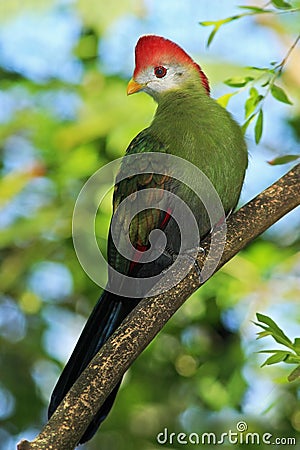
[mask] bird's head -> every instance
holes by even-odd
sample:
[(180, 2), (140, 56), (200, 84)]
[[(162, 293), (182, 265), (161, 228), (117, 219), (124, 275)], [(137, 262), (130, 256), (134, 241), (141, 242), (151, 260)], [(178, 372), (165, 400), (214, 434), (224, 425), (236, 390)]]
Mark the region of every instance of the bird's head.
[(181, 90), (187, 85), (192, 84), (202, 86), (203, 90), (209, 95), (210, 92), (208, 80), (201, 68), (183, 49), (173, 42), (160, 36), (152, 35), (144, 35), (138, 41), (135, 50), (135, 68), (133, 77), (128, 84), (127, 93), (129, 95), (139, 91), (144, 91), (151, 95), (155, 100), (159, 100), (161, 95), (172, 90)]

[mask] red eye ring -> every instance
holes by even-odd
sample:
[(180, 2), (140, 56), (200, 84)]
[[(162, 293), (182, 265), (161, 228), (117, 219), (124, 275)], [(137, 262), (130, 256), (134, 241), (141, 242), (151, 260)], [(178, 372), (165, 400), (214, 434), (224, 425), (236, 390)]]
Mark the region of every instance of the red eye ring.
[(154, 73), (157, 78), (163, 78), (167, 73), (167, 69), (163, 66), (158, 66), (154, 68)]

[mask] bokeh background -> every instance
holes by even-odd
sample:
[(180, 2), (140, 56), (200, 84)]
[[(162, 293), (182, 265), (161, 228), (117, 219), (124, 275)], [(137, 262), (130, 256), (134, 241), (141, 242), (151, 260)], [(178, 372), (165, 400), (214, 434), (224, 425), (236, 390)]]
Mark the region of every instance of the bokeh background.
[[(47, 404), (53, 387), (100, 292), (99, 288), (86, 275), (77, 260), (72, 243), (72, 213), (77, 196), (84, 183), (99, 167), (122, 155), (131, 139), (150, 122), (155, 108), (154, 102), (144, 94), (126, 98), (126, 84), (132, 73), (134, 45), (141, 34), (155, 33), (175, 40), (199, 61), (211, 81), (212, 95), (216, 98), (233, 90), (221, 83), (226, 78), (244, 73), (244, 66), (267, 66), (273, 61), (281, 61), (299, 31), (299, 13), (248, 17), (224, 26), (216, 36), (210, 48), (206, 47), (209, 30), (199, 25), (200, 21), (224, 18), (238, 11), (237, 6), (250, 3), (236, 0), (116, 0), (109, 2), (90, 0), (47, 0), (5, 1), (0, 1), (0, 151), (1, 157), (0, 210), (0, 450), (12, 450), (21, 438), (33, 439), (45, 421)], [(94, 439), (83, 448), (91, 450), (153, 450), (161, 448), (155, 437), (166, 427), (172, 432), (198, 433), (236, 431), (236, 423), (242, 420), (248, 424), (248, 431), (272, 433), (274, 437), (300, 436), (299, 382), (287, 383), (287, 376), (291, 368), (282, 364), (259, 368), (265, 357), (257, 352), (263, 348), (277, 348), (269, 339), (256, 341), (257, 328), (253, 323), (256, 311), (270, 315), (292, 339), (299, 336), (300, 311), (299, 306), (299, 210), (288, 215), (233, 259), (186, 303), (128, 371), (113, 410)], [(259, 146), (255, 146), (252, 125), (247, 130), (250, 164), (240, 204), (247, 201), (282, 175), (292, 165), (270, 166), (267, 161), (279, 155), (299, 152), (300, 128), (300, 47), (291, 54), (281, 81), (293, 103), (291, 107), (268, 97), (265, 103), (265, 121), (263, 138)], [(109, 200), (99, 214), (97, 229), (99, 244), (104, 251), (111, 209)], [(228, 107), (240, 123), (244, 117), (245, 91), (233, 97)], [(180, 449), (182, 445), (168, 443), (163, 447)], [(250, 448), (237, 443), (234, 448)], [(184, 448), (195, 448), (191, 443)]]

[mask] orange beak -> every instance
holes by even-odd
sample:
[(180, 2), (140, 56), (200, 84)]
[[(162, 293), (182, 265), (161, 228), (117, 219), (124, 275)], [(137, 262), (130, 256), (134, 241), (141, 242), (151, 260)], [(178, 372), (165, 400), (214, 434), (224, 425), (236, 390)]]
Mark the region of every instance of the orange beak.
[(132, 78), (129, 82), (127, 86), (127, 95), (130, 95), (139, 91), (142, 89), (143, 89), (144, 86), (138, 83)]

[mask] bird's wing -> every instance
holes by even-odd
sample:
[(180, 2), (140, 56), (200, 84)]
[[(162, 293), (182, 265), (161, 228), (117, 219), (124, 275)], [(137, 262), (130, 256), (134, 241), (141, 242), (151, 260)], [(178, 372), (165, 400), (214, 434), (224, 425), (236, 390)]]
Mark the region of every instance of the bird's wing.
[[(134, 249), (143, 252), (149, 248), (149, 235), (152, 230), (157, 229), (163, 230), (169, 221), (172, 211), (172, 205), (164, 200), (164, 192), (175, 190), (174, 179), (164, 173), (163, 167), (158, 167), (157, 162), (152, 160), (146, 153), (153, 152), (167, 153), (167, 149), (145, 129), (131, 143), (127, 150), (126, 155), (138, 155), (143, 154), (143, 156), (133, 160), (124, 158), (116, 182), (113, 203), (115, 218), (111, 223), (108, 247), (108, 262), (118, 271), (125, 274), (130, 274), (133, 268), (139, 261), (140, 257), (137, 251), (127, 252), (128, 259), (121, 255), (116, 248), (123, 248), (124, 238), (128, 234)], [(133, 167), (136, 174), (123, 178), (128, 169), (132, 170)], [(124, 207), (120, 204), (129, 196)], [(164, 204), (164, 210), (159, 209)], [(149, 187), (153, 189), (148, 192)]]

